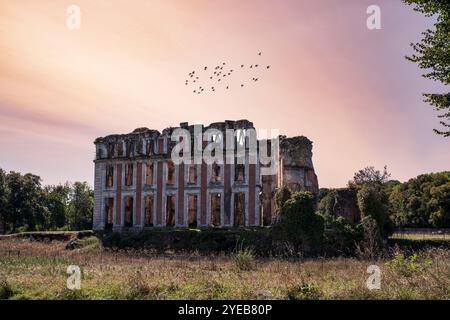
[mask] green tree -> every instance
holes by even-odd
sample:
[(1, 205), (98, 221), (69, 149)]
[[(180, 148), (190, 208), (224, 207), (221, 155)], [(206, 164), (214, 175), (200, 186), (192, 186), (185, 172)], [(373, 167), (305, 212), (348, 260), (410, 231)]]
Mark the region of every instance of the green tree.
[(9, 191), (8, 204), (8, 209), (5, 219), (5, 223), (10, 224), (13, 232), (19, 227), (29, 230), (35, 230), (43, 225), (45, 221), (45, 208), (42, 204), (42, 192), (41, 188), (40, 177), (32, 174), (28, 174), (22, 175), (16, 172), (10, 172), (6, 177)]
[(66, 218), (68, 214), (70, 187), (71, 186), (67, 183), (54, 186), (48, 186), (44, 187), (44, 200), (45, 206), (48, 211), (47, 222), (48, 228), (52, 229), (56, 229), (64, 227), (66, 223)]
[(388, 181), (391, 174), (387, 172), (387, 168), (385, 165), (383, 172), (378, 171), (372, 166), (370, 166), (358, 171), (354, 175), (353, 180), (349, 181), (349, 187), (355, 187), (367, 184), (383, 184)]
[[(445, 85), (450, 84), (450, 1), (446, 0), (402, 0), (407, 4), (413, 6), (415, 11), (422, 13), (427, 17), (435, 17), (434, 30), (428, 29), (422, 33), (423, 38), (420, 42), (411, 44), (415, 53), (405, 58), (411, 61), (417, 63), (420, 68), (428, 71), (422, 75), (426, 78), (438, 81)], [(444, 127), (441, 129), (433, 129), (436, 133), (448, 138), (450, 134), (450, 93), (446, 92), (444, 93), (428, 93), (424, 94), (425, 100), (428, 103), (438, 111), (443, 112), (437, 116), (441, 119), (440, 124)]]
[(448, 190), (450, 182), (450, 172), (440, 172), (442, 173), (422, 174), (412, 179), (395, 187), (389, 197), (389, 201), (390, 213), (396, 226), (403, 227), (450, 227), (448, 220), (450, 213)]
[(6, 220), (8, 215), (9, 205), (8, 198), (9, 200), (9, 190), (7, 182), (7, 176), (5, 172), (5, 171), (0, 168), (0, 221), (1, 227), (5, 227), (3, 225)]
[(430, 215), (429, 222), (432, 226), (440, 228), (450, 228), (450, 182), (446, 182), (448, 183), (442, 185), (431, 188), (430, 192), (431, 198), (428, 204), (431, 212)]
[(382, 238), (388, 237), (392, 232), (393, 226), (390, 219), (389, 214), (388, 197), (386, 193), (381, 185), (373, 184), (365, 184), (359, 188), (357, 195), (358, 206), (360, 210), (362, 221), (366, 217), (370, 217), (375, 220), (376, 224), (377, 224), (379, 233)]
[(92, 229), (93, 208), (94, 202), (93, 195), (93, 191), (86, 182), (75, 182), (72, 186), (69, 196), (69, 205), (67, 221), (70, 229), (75, 230)]

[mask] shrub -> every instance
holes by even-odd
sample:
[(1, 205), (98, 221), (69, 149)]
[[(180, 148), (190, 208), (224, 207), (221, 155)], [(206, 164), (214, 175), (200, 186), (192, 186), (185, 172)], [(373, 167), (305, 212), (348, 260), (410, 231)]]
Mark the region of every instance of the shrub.
[(232, 258), (235, 265), (238, 269), (244, 271), (248, 271), (254, 269), (254, 260), (255, 256), (254, 249), (253, 247), (245, 246), (245, 248), (243, 242), (241, 242), (237, 247), (235, 252), (232, 254)]
[(359, 187), (357, 195), (358, 206), (361, 212), (362, 218), (366, 217), (370, 217), (375, 220), (378, 228), (379, 233), (382, 238), (387, 238), (393, 231), (393, 225), (389, 217), (388, 198), (386, 193), (383, 189), (381, 185), (375, 184), (367, 184)]
[(432, 261), (429, 259), (420, 259), (416, 252), (408, 257), (406, 257), (402, 252), (396, 252), (393, 259), (388, 262), (388, 266), (394, 271), (398, 274), (407, 277), (411, 277), (415, 272), (420, 271), (424, 271), (428, 269), (432, 265)]
[(320, 247), (323, 241), (324, 223), (323, 217), (322, 217), (314, 213), (314, 202), (312, 194), (308, 192), (295, 192), (287, 202), (283, 206), (281, 210), (281, 220), (280, 225), (282, 233), (282, 237), (286, 240), (292, 242), (297, 248), (301, 247), (304, 249), (314, 249)]
[(356, 254), (359, 258), (368, 260), (372, 260), (378, 257), (381, 253), (382, 241), (379, 230), (378, 225), (374, 219), (371, 216), (363, 218), (360, 224), (362, 231), (362, 237), (361, 241), (356, 244)]
[(283, 185), (277, 190), (275, 195), (275, 199), (276, 207), (279, 214), (284, 204), (290, 199), (292, 195), (292, 191), (285, 185)]
[(100, 239), (95, 236), (87, 236), (89, 237), (81, 238), (75, 237), (71, 238), (67, 244), (66, 245), (66, 249), (70, 250), (77, 249), (82, 249), (85, 251), (96, 251), (102, 248), (102, 244), (100, 240)]
[(287, 298), (290, 300), (315, 300), (319, 299), (322, 295), (321, 291), (320, 290), (315, 284), (311, 283), (305, 283), (307, 284), (302, 284), (296, 285), (288, 289), (287, 294)]
[(7, 280), (5, 279), (7, 278), (3, 278), (1, 279), (0, 280), (0, 300), (3, 300), (8, 299), (13, 296), (14, 292), (11, 286)]
[(28, 225), (23, 225), (25, 226), (21, 226), (17, 228), (16, 228), (15, 232), (18, 233), (22, 233), (30, 231), (29, 229), (30, 229)]
[(341, 216), (340, 216), (330, 221), (330, 226), (332, 230), (327, 234), (327, 238), (328, 244), (332, 249), (349, 254), (354, 253), (355, 246), (363, 240), (364, 236), (362, 225), (349, 222), (348, 220)]

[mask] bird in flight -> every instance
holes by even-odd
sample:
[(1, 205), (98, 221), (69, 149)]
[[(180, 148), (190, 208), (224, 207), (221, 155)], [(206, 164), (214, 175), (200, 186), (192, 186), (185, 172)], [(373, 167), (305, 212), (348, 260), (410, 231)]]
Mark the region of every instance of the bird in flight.
[[(214, 66), (199, 66), (201, 71), (203, 67), (203, 71), (211, 70), (213, 74), (209, 72), (206, 75), (204, 80), (199, 74), (198, 77), (195, 70), (188, 73), (188, 77), (185, 81), (185, 86), (199, 82), (194, 87), (193, 93), (200, 94), (207, 90), (201, 86), (195, 87), (201, 84), (205, 85), (205, 82), (212, 80), (219, 82), (221, 82), (219, 85), (223, 84), (222, 90), (224, 88), (229, 91), (231, 85), (223, 78), (228, 77), (227, 80), (233, 76), (235, 77), (239, 75), (239, 71), (232, 73), (236, 70), (228, 67), (226, 62), (222, 62)], [(251, 79), (254, 83), (255, 82), (259, 81), (260, 72), (262, 71), (261, 68), (271, 69), (271, 65), (257, 64), (252, 64), (248, 65), (249, 68), (254, 75)], [(245, 71), (245, 64), (238, 64), (235, 68), (239, 68), (240, 65), (241, 72)], [(247, 82), (243, 80), (239, 87), (243, 88)], [(215, 92), (216, 88), (212, 86), (210, 91)], [(258, 52), (258, 56), (262, 56), (262, 51)], [(224, 69), (225, 65), (228, 68)], [(220, 81), (223, 79), (225, 81)]]

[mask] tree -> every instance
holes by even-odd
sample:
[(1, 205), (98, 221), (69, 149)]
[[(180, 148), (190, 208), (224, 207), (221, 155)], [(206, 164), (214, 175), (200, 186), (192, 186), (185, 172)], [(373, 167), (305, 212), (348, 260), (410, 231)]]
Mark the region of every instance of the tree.
[(66, 223), (66, 218), (68, 214), (69, 197), (70, 189), (70, 185), (67, 183), (54, 186), (48, 186), (44, 187), (44, 202), (45, 206), (48, 210), (48, 228), (52, 229), (56, 229), (64, 227)]
[(93, 192), (92, 190), (86, 182), (75, 182), (72, 187), (69, 197), (68, 222), (71, 230), (79, 230), (90, 229), (92, 228), (93, 206), (94, 205)]
[(431, 195), (431, 199), (428, 204), (431, 209), (429, 223), (435, 227), (442, 228), (450, 228), (450, 182), (448, 182), (440, 186), (434, 187), (430, 190)]
[(379, 233), (382, 238), (387, 238), (391, 234), (393, 230), (393, 226), (390, 219), (389, 214), (388, 198), (386, 193), (381, 185), (371, 184), (365, 184), (359, 188), (357, 195), (358, 206), (360, 210), (362, 220), (367, 217), (372, 218), (377, 224)]
[[(434, 26), (434, 30), (427, 29), (423, 34), (423, 38), (420, 42), (411, 44), (415, 54), (405, 57), (409, 60), (418, 64), (419, 68), (427, 70), (423, 77), (441, 82), (445, 85), (450, 84), (450, 2), (447, 0), (403, 0), (406, 4), (414, 6), (414, 10), (422, 13), (427, 17), (435, 16), (436, 20)], [(445, 137), (450, 137), (450, 93), (428, 93), (424, 94), (425, 100), (428, 103), (438, 111), (443, 113), (437, 116), (441, 119), (440, 124), (444, 127), (441, 129), (433, 129), (436, 133)]]
[(6, 177), (9, 191), (8, 204), (8, 208), (5, 219), (5, 223), (10, 224), (13, 232), (19, 227), (29, 230), (34, 230), (45, 222), (45, 208), (42, 204), (42, 198), (40, 177), (29, 173), (22, 176), (20, 173), (14, 172), (10, 172)]
[(400, 185), (396, 186), (390, 194), (389, 198), (390, 212), (396, 226), (403, 227), (450, 227), (450, 206), (449, 204), (450, 172), (439, 172), (441, 173), (422, 174)]
[(5, 222), (8, 215), (9, 205), (8, 201), (9, 197), (9, 190), (6, 179), (7, 179), (7, 175), (6, 175), (5, 171), (0, 168), (0, 222), (1, 226), (0, 227), (4, 227), (4, 222)]
[(352, 187), (359, 186), (367, 184), (383, 184), (388, 181), (390, 175), (387, 171), (387, 166), (385, 166), (383, 172), (378, 171), (372, 166), (370, 166), (358, 171), (354, 175), (353, 180), (349, 181), (349, 186)]

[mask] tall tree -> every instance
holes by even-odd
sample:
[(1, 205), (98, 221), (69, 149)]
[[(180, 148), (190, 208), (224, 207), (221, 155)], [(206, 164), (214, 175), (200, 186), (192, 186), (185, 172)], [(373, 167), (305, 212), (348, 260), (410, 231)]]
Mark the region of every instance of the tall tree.
[(72, 187), (69, 198), (70, 198), (68, 213), (68, 224), (72, 230), (92, 229), (93, 207), (94, 203), (93, 196), (93, 191), (86, 182), (75, 182)]
[[(433, 30), (428, 29), (422, 33), (424, 38), (419, 42), (410, 44), (415, 52), (413, 55), (405, 57), (411, 61), (417, 63), (420, 68), (428, 71), (422, 76), (440, 82), (448, 86), (450, 82), (450, 1), (446, 0), (403, 0), (406, 4), (414, 6), (414, 10), (422, 13), (429, 17), (435, 17), (436, 21), (434, 25), (435, 29)], [(450, 137), (450, 92), (442, 93), (424, 93), (425, 101), (435, 108), (438, 111), (442, 113), (438, 115), (440, 124), (442, 125), (442, 129), (434, 129), (435, 132), (446, 137)]]
[(48, 210), (48, 216), (47, 218), (48, 228), (54, 229), (64, 227), (66, 222), (66, 218), (68, 213), (70, 186), (68, 183), (52, 186), (48, 186), (44, 187), (44, 201), (45, 205)]
[(37, 226), (42, 227), (45, 222), (45, 208), (42, 204), (42, 192), (40, 180), (40, 177), (32, 174), (28, 174), (22, 175), (16, 172), (10, 172), (7, 176), (6, 180), (8, 185), (9, 192), (9, 196), (8, 200), (9, 208), (7, 211), (5, 222), (11, 225), (13, 231), (15, 231), (18, 226), (23, 227), (29, 230), (35, 230)]
[(349, 181), (349, 187), (359, 186), (367, 184), (377, 184), (381, 185), (388, 181), (391, 175), (387, 170), (387, 166), (384, 166), (383, 172), (378, 171), (372, 166), (368, 167), (363, 168), (365, 169), (360, 170), (354, 174), (353, 180)]
[(0, 225), (0, 229), (3, 229), (4, 225), (4, 223), (8, 214), (9, 206), (8, 200), (9, 198), (9, 190), (6, 179), (7, 179), (7, 175), (6, 175), (5, 171), (0, 168)]

